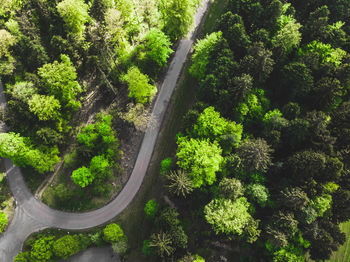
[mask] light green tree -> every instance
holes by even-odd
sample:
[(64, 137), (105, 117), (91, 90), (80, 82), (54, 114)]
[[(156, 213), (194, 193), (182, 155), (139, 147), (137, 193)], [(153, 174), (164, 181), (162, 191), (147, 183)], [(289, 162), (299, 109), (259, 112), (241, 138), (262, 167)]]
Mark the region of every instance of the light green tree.
[(222, 150), (216, 142), (212, 143), (207, 140), (180, 138), (178, 141), (178, 146), (177, 153), (178, 161), (177, 163), (179, 167), (184, 169), (188, 171), (193, 183), (194, 187), (200, 187), (205, 184), (211, 185), (216, 179), (216, 172), (220, 170), (220, 165), (223, 161), (223, 157), (221, 156)]
[(56, 120), (60, 118), (60, 110), (61, 106), (58, 100), (53, 96), (49, 96), (43, 95), (35, 94), (28, 100), (29, 110), (33, 113), (42, 121), (52, 120)]
[(296, 48), (299, 46), (301, 39), (301, 32), (300, 34), (299, 30), (301, 27), (301, 25), (293, 20), (291, 20), (280, 29), (272, 40), (272, 42), (273, 46), (282, 48), (283, 51), (288, 54), (289, 53), (294, 49), (292, 48)]
[(209, 55), (211, 51), (215, 48), (216, 43), (221, 39), (222, 39), (222, 34), (219, 30), (219, 32), (214, 32), (209, 35), (207, 35), (204, 39), (198, 40), (194, 47), (195, 52), (192, 56), (192, 64), (189, 70), (190, 74), (200, 80), (205, 78), (206, 68), (209, 62)]
[(35, 85), (31, 82), (19, 81), (21, 82), (16, 82), (15, 84), (11, 85), (6, 85), (7, 92), (11, 97), (15, 99), (23, 102), (26, 103), (32, 95), (36, 94), (38, 91), (36, 87), (33, 86)]
[(0, 233), (2, 233), (4, 229), (7, 225), (8, 221), (6, 214), (4, 212), (0, 212)]
[(84, 24), (89, 20), (89, 16), (88, 12), (89, 10), (89, 6), (82, 0), (63, 0), (63, 1), (57, 4), (57, 10), (64, 21), (67, 29), (71, 34), (78, 37), (78, 39), (81, 39), (85, 30), (85, 26)]
[(219, 112), (215, 111), (214, 107), (208, 107), (202, 112), (198, 118), (197, 123), (193, 126), (193, 131), (195, 135), (201, 138), (208, 138), (212, 140), (218, 140), (220, 136), (224, 135), (231, 134), (236, 136), (236, 140), (234, 146), (237, 147), (241, 139), (243, 130), (243, 126), (232, 121), (229, 121), (222, 117), (221, 118)]
[(52, 257), (53, 257), (52, 246), (54, 242), (54, 236), (44, 236), (36, 240), (32, 246), (31, 253), (31, 261), (51, 261)]
[(149, 84), (149, 79), (147, 75), (141, 73), (139, 69), (136, 67), (131, 67), (128, 71), (126, 75), (125, 74), (124, 79), (128, 85), (129, 89), (129, 96), (130, 98), (134, 98), (138, 103), (145, 103), (150, 101), (157, 91), (157, 90), (156, 86)]
[(155, 247), (158, 254), (159, 255), (162, 257), (166, 256), (170, 256), (175, 250), (172, 246), (173, 243), (170, 235), (166, 233), (162, 232), (160, 233), (151, 235), (151, 239), (149, 243), (150, 248), (151, 247)]
[(248, 211), (249, 205), (245, 197), (241, 197), (234, 201), (227, 199), (215, 199), (205, 206), (204, 210), (205, 216), (207, 222), (212, 225), (213, 229), (217, 234), (222, 233), (229, 235), (233, 234), (242, 235), (244, 231), (244, 229), (248, 224), (251, 217)]
[(170, 48), (171, 44), (170, 40), (167, 35), (164, 34), (161, 30), (157, 29), (151, 29), (145, 38), (145, 50), (150, 59), (151, 59), (155, 62), (161, 67), (165, 65), (170, 54), (174, 51)]
[(113, 243), (122, 240), (124, 236), (124, 232), (123, 231), (119, 225), (115, 223), (113, 223), (106, 226), (103, 231), (103, 239), (108, 242)]
[(53, 250), (54, 254), (61, 258), (67, 259), (68, 257), (73, 255), (79, 252), (80, 250), (79, 241), (78, 243), (77, 239), (70, 235), (66, 235), (56, 240), (53, 244)]
[(170, 192), (178, 196), (186, 197), (188, 195), (193, 191), (193, 184), (188, 174), (186, 173), (182, 170), (178, 170), (176, 171), (171, 171), (166, 174), (167, 180), (168, 178), (168, 187)]
[[(11, 74), (15, 67), (14, 64), (15, 60), (10, 53), (9, 48), (15, 44), (16, 42), (16, 38), (12, 35), (8, 31), (4, 29), (0, 29), (0, 76), (3, 75), (7, 75)], [(1, 6), (0, 8), (0, 14), (1, 12)]]
[(269, 193), (267, 188), (263, 185), (259, 184), (251, 184), (247, 186), (246, 191), (249, 196), (257, 203), (261, 206), (264, 207), (269, 197)]
[(72, 172), (72, 178), (75, 184), (76, 184), (83, 188), (87, 186), (92, 183), (95, 178), (95, 174), (91, 173), (90, 169), (84, 166)]
[(61, 62), (55, 61), (52, 63), (46, 64), (42, 67), (38, 69), (38, 74), (41, 78), (42, 85), (47, 93), (54, 96), (59, 100), (63, 108), (69, 112), (77, 110), (81, 106), (79, 101), (75, 100), (77, 95), (79, 95), (82, 91), (82, 89), (78, 82), (76, 81), (77, 75), (76, 71), (69, 57), (65, 55), (61, 55)]

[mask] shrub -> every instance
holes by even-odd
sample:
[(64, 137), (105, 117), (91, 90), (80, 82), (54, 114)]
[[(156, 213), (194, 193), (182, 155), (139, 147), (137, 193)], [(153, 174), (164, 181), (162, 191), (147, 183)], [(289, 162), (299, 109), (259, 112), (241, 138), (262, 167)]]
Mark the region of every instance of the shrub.
[(6, 214), (4, 212), (0, 212), (0, 233), (2, 233), (4, 229), (7, 225), (8, 222)]
[(142, 253), (147, 256), (151, 256), (153, 253), (152, 247), (149, 246), (150, 240), (146, 239), (148, 240), (144, 240), (143, 242)]
[(159, 209), (159, 205), (155, 199), (152, 199), (148, 201), (145, 206), (144, 210), (148, 218), (149, 218), (153, 219), (157, 213)]
[(161, 172), (163, 172), (163, 173), (167, 171), (170, 171), (172, 167), (173, 163), (173, 162), (172, 158), (168, 157), (161, 161)]
[(118, 224), (114, 223), (106, 226), (103, 231), (104, 236), (103, 238), (106, 242), (110, 242), (111, 243), (116, 242), (122, 240), (124, 233), (123, 231)]

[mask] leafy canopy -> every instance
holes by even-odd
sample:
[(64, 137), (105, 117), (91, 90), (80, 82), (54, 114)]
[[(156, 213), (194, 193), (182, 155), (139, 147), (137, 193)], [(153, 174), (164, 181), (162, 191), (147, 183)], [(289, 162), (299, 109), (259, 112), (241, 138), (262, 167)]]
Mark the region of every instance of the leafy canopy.
[(91, 173), (90, 169), (84, 166), (72, 172), (72, 178), (75, 184), (76, 184), (83, 188), (87, 186), (92, 183), (95, 178), (95, 174)]
[(216, 179), (216, 172), (220, 170), (220, 165), (223, 161), (223, 157), (221, 156), (222, 150), (216, 142), (212, 143), (207, 140), (180, 138), (178, 142), (177, 156), (179, 161), (177, 163), (179, 167), (189, 171), (189, 176), (191, 177), (194, 187), (200, 187), (205, 184), (211, 185)]

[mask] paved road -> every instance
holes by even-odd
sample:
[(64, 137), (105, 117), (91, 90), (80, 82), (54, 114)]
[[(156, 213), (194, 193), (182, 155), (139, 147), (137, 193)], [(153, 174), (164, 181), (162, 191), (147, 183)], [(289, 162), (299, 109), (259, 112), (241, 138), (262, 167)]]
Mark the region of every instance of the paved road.
[(121, 262), (119, 255), (114, 254), (112, 248), (110, 247), (102, 247), (104, 248), (93, 247), (79, 253), (73, 256), (66, 260), (61, 260), (58, 262)]
[[(198, 27), (209, 4), (210, 0), (204, 0), (195, 17), (195, 29), (190, 33), (186, 39), (181, 40), (180, 44), (176, 51), (158, 95), (152, 112), (152, 116), (156, 121), (147, 129), (133, 170), (128, 181), (122, 190), (115, 199), (105, 206), (99, 209), (93, 211), (82, 213), (72, 213), (64, 212), (52, 209), (45, 205), (34, 197), (26, 185), (19, 167), (14, 167), (11, 161), (6, 158), (5, 165), (9, 185), (17, 204), (14, 219), (8, 229), (0, 238), (0, 262), (10, 262), (21, 249), (24, 241), (30, 234), (39, 230), (50, 227), (71, 230), (79, 230), (92, 228), (105, 223), (111, 220), (123, 211), (131, 202), (137, 193), (141, 185), (149, 165), (164, 116), (179, 77), (189, 52), (193, 44)], [(6, 101), (3, 93), (3, 89), (0, 81), (0, 105), (6, 105)]]

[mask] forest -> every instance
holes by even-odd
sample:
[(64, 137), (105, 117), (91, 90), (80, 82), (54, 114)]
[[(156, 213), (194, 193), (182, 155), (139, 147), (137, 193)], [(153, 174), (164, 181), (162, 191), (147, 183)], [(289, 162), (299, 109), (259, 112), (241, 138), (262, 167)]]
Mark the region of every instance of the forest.
[(349, 205), (350, 197), (350, 102), (349, 98), (350, 84), (350, 2), (341, 0), (332, 1), (272, 0), (260, 1), (230, 0), (216, 25), (215, 30), (198, 41), (194, 47), (189, 73), (195, 80), (198, 86), (195, 105), (184, 115), (182, 128), (176, 135), (176, 154), (162, 161), (161, 167), (165, 188), (173, 203), (173, 208), (152, 198), (145, 206), (145, 212), (154, 222), (151, 235), (144, 243), (143, 252), (170, 261), (174, 257), (182, 261), (261, 261), (285, 262), (326, 261), (345, 241), (346, 237), (338, 225), (350, 219)]
[[(202, 262), (207, 261), (261, 261), (286, 262), (325, 261), (347, 240), (339, 225), (350, 219), (350, 5), (348, 0), (214, 0), (226, 3), (213, 31), (196, 41), (187, 71), (196, 86), (195, 103), (183, 117), (176, 136), (177, 152), (161, 161), (159, 176), (164, 186), (160, 190), (161, 197), (146, 200), (143, 215), (152, 227), (148, 236), (143, 242), (142, 252), (144, 261)], [(0, 77), (4, 86), (8, 107), (0, 110), (1, 119), (8, 125), (9, 133), (0, 133), (0, 156), (9, 159), (42, 182), (61, 161), (65, 178), (52, 189), (55, 208), (77, 211), (91, 209), (92, 198), (105, 196), (108, 200), (113, 194), (112, 183), (123, 171), (119, 164), (122, 157), (120, 133), (128, 127), (142, 130), (147, 124), (147, 112), (157, 91), (157, 82), (163, 73), (179, 39), (190, 31), (199, 0), (65, 0), (61, 1), (31, 0), (0, 0)], [(72, 235), (56, 234), (40, 234), (28, 240), (24, 251), (14, 261), (49, 261), (70, 256), (91, 245), (113, 244), (117, 253), (128, 254), (127, 239), (119, 224), (111, 224), (96, 232)], [(0, 227), (2, 231), (7, 223), (5, 214), (0, 212)], [(93, 115), (89, 117), (89, 104), (95, 102)], [(100, 96), (99, 102), (92, 101)]]

